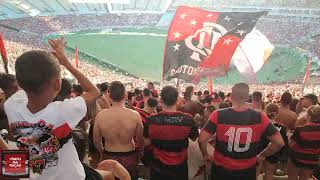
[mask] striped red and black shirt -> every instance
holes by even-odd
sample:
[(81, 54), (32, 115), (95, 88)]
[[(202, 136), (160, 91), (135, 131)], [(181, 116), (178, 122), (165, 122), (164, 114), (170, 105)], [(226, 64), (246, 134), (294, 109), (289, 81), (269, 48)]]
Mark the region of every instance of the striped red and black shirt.
[(150, 116), (150, 113), (147, 112), (142, 109), (138, 108), (133, 109), (138, 112), (140, 115), (142, 119), (143, 124), (145, 124), (147, 120), (147, 117)]
[(185, 113), (179, 112), (161, 112), (157, 114), (149, 116), (146, 123), (144, 127), (144, 136), (150, 139), (152, 144), (154, 148), (153, 153), (154, 158), (160, 162), (165, 165), (172, 165), (176, 166), (186, 162), (188, 154), (187, 150), (189, 143), (189, 138), (196, 138), (200, 135), (197, 127), (191, 115)]
[(308, 166), (315, 166), (317, 165), (319, 161), (320, 147), (320, 122), (316, 122), (318, 123), (309, 123), (303, 126), (298, 127), (295, 129), (291, 139), (295, 143), (289, 143), (290, 153), (290, 157), (299, 162)]
[(265, 114), (251, 109), (244, 111), (236, 111), (232, 108), (228, 108), (213, 112), (204, 128), (204, 130), (212, 134), (216, 133), (216, 143), (214, 153), (214, 160), (217, 165), (229, 170), (238, 170), (247, 169), (252, 167), (256, 165), (256, 156), (259, 150), (259, 143), (265, 138), (273, 135), (279, 132), (277, 130), (274, 126), (269, 120)]

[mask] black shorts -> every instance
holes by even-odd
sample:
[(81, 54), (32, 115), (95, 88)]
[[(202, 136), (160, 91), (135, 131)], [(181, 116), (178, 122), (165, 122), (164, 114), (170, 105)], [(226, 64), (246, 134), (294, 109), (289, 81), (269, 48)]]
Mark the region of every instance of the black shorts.
[(188, 168), (187, 161), (179, 165), (167, 165), (163, 164), (157, 160), (154, 160), (155, 163), (152, 163), (151, 169), (150, 180), (188, 180)]
[(212, 167), (211, 180), (256, 180), (256, 168), (254, 165), (254, 167), (242, 170), (228, 170), (221, 166), (218, 166), (213, 163)]
[(302, 163), (295, 159), (296, 158), (291, 158), (291, 157), (289, 158), (294, 165), (298, 168), (305, 168), (309, 169), (314, 170), (318, 167), (318, 165), (312, 164), (308, 164)]

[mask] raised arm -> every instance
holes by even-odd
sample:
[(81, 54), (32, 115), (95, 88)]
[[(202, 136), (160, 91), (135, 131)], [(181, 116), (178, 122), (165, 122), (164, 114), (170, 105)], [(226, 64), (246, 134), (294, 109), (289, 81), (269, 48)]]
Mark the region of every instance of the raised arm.
[(65, 53), (64, 52), (65, 42), (63, 38), (62, 38), (54, 40), (50, 40), (48, 41), (51, 46), (53, 50), (52, 54), (58, 59), (59, 63), (67, 69), (78, 81), (85, 92), (82, 96), (87, 104), (91, 104), (95, 102), (100, 95), (100, 93), (96, 86), (90, 82), (90, 80), (73, 66), (69, 61)]

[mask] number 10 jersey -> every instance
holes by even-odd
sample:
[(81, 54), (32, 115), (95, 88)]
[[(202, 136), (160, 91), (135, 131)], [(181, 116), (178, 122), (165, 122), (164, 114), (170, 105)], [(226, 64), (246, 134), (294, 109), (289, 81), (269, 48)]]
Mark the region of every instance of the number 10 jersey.
[(267, 116), (263, 113), (250, 109), (243, 111), (236, 111), (232, 108), (222, 109), (223, 110), (216, 111), (210, 116), (209, 120), (205, 126), (203, 130), (213, 134), (216, 133), (216, 144), (214, 152), (214, 160), (215, 164), (229, 170), (242, 170), (250, 168), (256, 166), (256, 157), (259, 152), (259, 145), (262, 140), (279, 132), (270, 121)]

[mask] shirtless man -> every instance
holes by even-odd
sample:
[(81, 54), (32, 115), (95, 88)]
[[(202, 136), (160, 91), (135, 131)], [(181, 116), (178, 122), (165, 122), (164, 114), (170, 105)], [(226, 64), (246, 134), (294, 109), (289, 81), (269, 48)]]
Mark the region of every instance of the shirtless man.
[(315, 105), (319, 104), (317, 96), (313, 94), (308, 94), (299, 100), (299, 101), (296, 108), (297, 113), (299, 113), (298, 118), (298, 119), (295, 125), (296, 127), (301, 126), (306, 124), (308, 120), (307, 115), (307, 109), (313, 105)]
[[(109, 90), (110, 95), (110, 99), (112, 102), (112, 107), (104, 110), (98, 113), (95, 124), (94, 129), (94, 143), (97, 149), (100, 154), (102, 159), (112, 159), (117, 161), (127, 169), (130, 174), (132, 179), (137, 179), (136, 173), (136, 169), (138, 165), (139, 161), (139, 152), (137, 152), (135, 148), (134, 137), (136, 138), (136, 142), (138, 147), (140, 147), (139, 151), (143, 153), (143, 129), (142, 120), (139, 114), (135, 111), (125, 108), (126, 90), (125, 86), (119, 81), (115, 81), (111, 83)], [(105, 144), (103, 148), (102, 141), (102, 136), (105, 140)]]
[(291, 111), (289, 106), (292, 100), (292, 95), (288, 92), (284, 92), (281, 97), (280, 101), (281, 103), (279, 107), (279, 112), (277, 116), (276, 117), (275, 121), (283, 126), (289, 130), (293, 130), (295, 128), (295, 124), (297, 120), (297, 115), (295, 112)]

